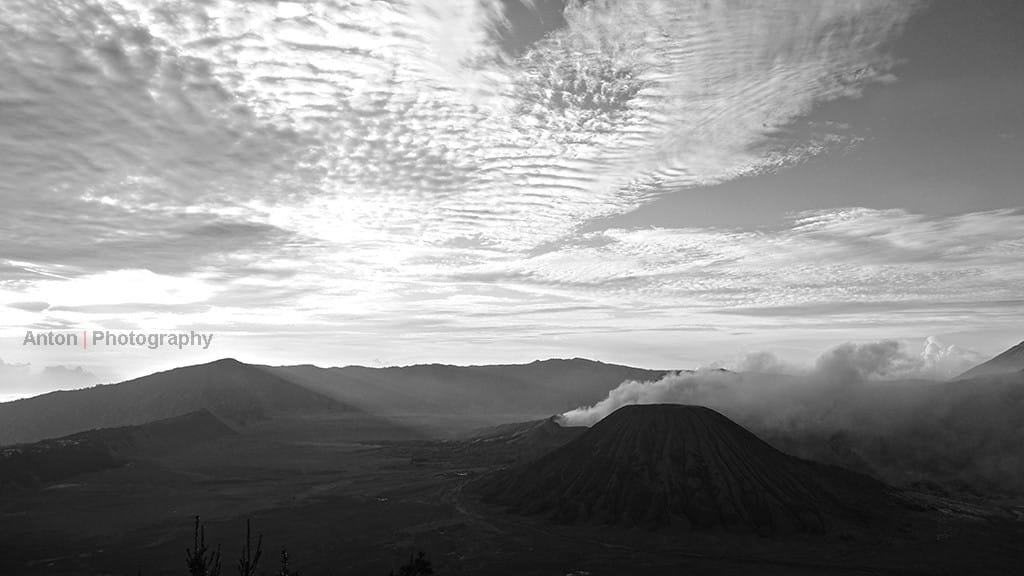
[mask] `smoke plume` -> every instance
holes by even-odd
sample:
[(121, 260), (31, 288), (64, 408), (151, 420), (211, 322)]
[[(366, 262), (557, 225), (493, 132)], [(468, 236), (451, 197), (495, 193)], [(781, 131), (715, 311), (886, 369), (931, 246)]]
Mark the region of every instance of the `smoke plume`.
[(845, 343), (824, 353), (810, 366), (798, 367), (783, 363), (769, 353), (753, 354), (735, 363), (734, 371), (717, 368), (672, 373), (654, 382), (625, 381), (599, 402), (561, 414), (562, 425), (590, 426), (621, 407), (634, 404), (676, 403), (711, 406), (787, 452), (852, 468), (895, 483), (927, 481), (949, 488), (1020, 492), (1019, 478), (1024, 477), (1024, 457), (1014, 439), (1024, 439), (1024, 374), (962, 382), (940, 381), (978, 359), (978, 354), (928, 338), (921, 354), (910, 353), (899, 342), (890, 340), (864, 344)]
[(562, 421), (568, 425), (590, 426), (622, 406), (634, 404), (673, 403), (702, 404), (747, 416), (747, 412), (760, 412), (764, 421), (771, 412), (774, 420), (796, 418), (799, 412), (804, 419), (815, 419), (814, 413), (834, 404), (836, 400), (868, 382), (933, 377), (936, 373), (936, 357), (948, 360), (958, 349), (946, 347), (933, 338), (929, 338), (921, 355), (909, 354), (901, 343), (890, 339), (866, 344), (845, 343), (824, 353), (808, 368), (784, 363), (771, 353), (761, 352), (747, 355), (730, 370), (718, 368), (673, 373), (653, 382), (626, 381), (609, 393), (608, 397), (591, 406), (578, 408), (561, 415)]

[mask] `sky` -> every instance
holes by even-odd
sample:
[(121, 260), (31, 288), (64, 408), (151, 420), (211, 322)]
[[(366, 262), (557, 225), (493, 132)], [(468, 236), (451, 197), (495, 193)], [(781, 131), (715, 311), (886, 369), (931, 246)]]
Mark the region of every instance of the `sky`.
[[(895, 339), (911, 353), (984, 359), (1024, 339), (1024, 108), (1024, 7), (1015, 1), (823, 0), (819, 2), (602, 0), (411, 0), (379, 1), (4, 0), (0, 10), (0, 396), (118, 380), (225, 356), (266, 364), (397, 365), (427, 362), (478, 364), (577, 356), (666, 370), (725, 363), (765, 351), (787, 362), (808, 362), (838, 344)], [(26, 345), (26, 333), (99, 333), (213, 334), (209, 347)]]

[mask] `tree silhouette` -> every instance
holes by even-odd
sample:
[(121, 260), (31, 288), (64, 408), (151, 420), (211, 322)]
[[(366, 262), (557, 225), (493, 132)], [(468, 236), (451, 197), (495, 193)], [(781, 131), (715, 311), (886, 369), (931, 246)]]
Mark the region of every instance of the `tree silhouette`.
[[(205, 529), (198, 515), (194, 519), (193, 548), (186, 548), (186, 560), (190, 576), (221, 576), (221, 557), (220, 546), (213, 552), (207, 545), (205, 539)], [(237, 566), (239, 576), (256, 576), (256, 571), (262, 555), (263, 535), (258, 534), (254, 549), (251, 528), (251, 520), (246, 521), (246, 540), (241, 552)], [(418, 551), (414, 554), (410, 554), (408, 561), (395, 571), (390, 571), (390, 576), (431, 576), (435, 573), (431, 562), (424, 551)], [(281, 549), (280, 566), (273, 576), (301, 576), (299, 572), (292, 571), (289, 567), (290, 558), (286, 548)], [(143, 573), (140, 568), (139, 576)]]
[(289, 569), (288, 564), (289, 560), (289, 556), (286, 549), (282, 547), (280, 562), (280, 568), (276, 575), (277, 576), (300, 576), (299, 572), (293, 572)]
[(193, 548), (186, 548), (186, 560), (190, 576), (219, 576), (221, 569), (221, 556), (219, 546), (217, 551), (211, 552), (205, 542), (205, 529), (201, 524), (198, 514), (195, 518)]
[(255, 553), (252, 548), (251, 529), (251, 521), (247, 519), (246, 537), (246, 541), (238, 563), (238, 572), (239, 576), (255, 576), (258, 563), (262, 555), (262, 542), (263, 536), (260, 534), (256, 543)]
[(398, 572), (391, 571), (391, 576), (428, 576), (434, 574), (432, 564), (426, 555), (423, 551), (419, 551), (415, 556), (411, 555), (407, 563), (399, 567)]

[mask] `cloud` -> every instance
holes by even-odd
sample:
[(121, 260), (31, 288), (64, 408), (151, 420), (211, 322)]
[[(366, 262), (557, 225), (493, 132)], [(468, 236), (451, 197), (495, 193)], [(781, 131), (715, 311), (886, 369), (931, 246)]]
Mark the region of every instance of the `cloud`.
[(40, 312), (49, 308), (49, 304), (45, 302), (11, 302), (6, 305), (11, 308), (32, 312)]
[[(1020, 374), (980, 380), (938, 382), (914, 379), (934, 373), (935, 369), (956, 370), (975, 353), (928, 338), (920, 355), (909, 352), (895, 340), (840, 345), (822, 354), (814, 365), (795, 369), (793, 374), (707, 370), (671, 374), (652, 382), (625, 381), (595, 405), (581, 407), (561, 415), (563, 424), (590, 426), (625, 404), (675, 403), (705, 405), (720, 411), (785, 452), (846, 467), (899, 484), (927, 481), (954, 490), (966, 489), (1019, 494), (1024, 462), (1016, 443), (1024, 426), (1020, 408), (1024, 403)], [(778, 367), (771, 355), (758, 354), (741, 365)]]
[(748, 372), (759, 374), (797, 374), (802, 371), (800, 367), (785, 362), (779, 359), (774, 353), (761, 351), (747, 354), (738, 362), (732, 368), (733, 370), (742, 373)]
[(892, 340), (864, 344), (845, 343), (828, 351), (818, 359), (815, 368), (815, 374), (827, 379), (847, 383), (860, 382), (868, 380), (898, 377), (911, 374), (921, 366), (920, 360), (908, 355), (904, 352), (900, 343)]
[[(423, 346), (444, 334), (411, 333), (400, 325), (416, 315), (446, 318), (448, 338), (459, 341), (473, 331), (514, 344), (574, 332), (583, 340), (614, 332), (638, 334), (639, 342), (655, 346), (670, 333), (704, 332), (709, 340), (701, 362), (738, 345), (726, 339), (725, 332), (769, 331), (776, 335), (810, 329), (845, 330), (845, 336), (911, 338), (923, 331), (940, 334), (963, 329), (996, 330), (1022, 310), (1022, 273), (1015, 250), (1024, 242), (1024, 213), (999, 211), (933, 218), (901, 211), (855, 209), (797, 215), (787, 226), (758, 231), (702, 228), (608, 229), (545, 245), (543, 249), (519, 254), (474, 239), (440, 246), (381, 238), (349, 238), (350, 231), (340, 227), (338, 242), (303, 240), (210, 255), (216, 259), (190, 273), (167, 274), (137, 268), (88, 273), (80, 266), (45, 266), (23, 261), (7, 261), (19, 274), (0, 287), (0, 304), (11, 306), (5, 314), (6, 333), (13, 337), (34, 325), (167, 328), (203, 326), (223, 332), (261, 325), (275, 331), (286, 325), (313, 334), (334, 330), (387, 338), (401, 335)], [(189, 250), (200, 257), (221, 232), (209, 232)], [(124, 262), (145, 264), (145, 251)], [(46, 308), (22, 305), (26, 302), (46, 302)], [(232, 235), (237, 228), (228, 225), (222, 233)], [(531, 320), (527, 323), (508, 322), (515, 317)]]
[[(670, 374), (657, 381), (625, 381), (594, 405), (577, 408), (562, 415), (562, 421), (569, 425), (590, 426), (624, 405), (666, 403), (706, 405), (723, 410), (745, 421), (776, 428), (821, 421), (827, 417), (836, 419), (832, 426), (837, 428), (848, 422), (849, 414), (864, 407), (858, 404), (863, 401), (874, 402), (884, 413), (885, 393), (871, 401), (864, 393), (872, 382), (890, 382), (895, 387), (902, 381), (926, 378), (949, 378), (961, 372), (965, 364), (981, 357), (978, 353), (951, 345), (944, 345), (936, 338), (928, 336), (921, 354), (909, 353), (904, 344), (894, 340), (860, 343), (848, 342), (827, 350), (811, 366), (800, 366), (781, 361), (771, 352), (752, 352), (729, 366), (732, 370), (716, 367)], [(858, 400), (845, 411), (842, 404), (855, 396)]]
[(925, 348), (920, 355), (924, 365), (922, 370), (927, 374), (947, 378), (958, 375), (983, 362), (989, 358), (976, 351), (952, 344), (945, 344), (939, 339), (931, 336), (926, 339)]
[(30, 369), (30, 365), (26, 363), (19, 363), (9, 364), (0, 359), (0, 374), (3, 374), (5, 382), (14, 382), (28, 375)]
[[(821, 101), (854, 96), (866, 85), (891, 81), (892, 59), (886, 47), (917, 7), (914, 2), (834, 1), (807, 7), (764, 2), (613, 2), (523, 3), (522, 11), (494, 1), (206, 2), (107, 0), (48, 3), (14, 0), (0, 6), (4, 118), (0, 138), (5, 177), (0, 184), (0, 303), (7, 305), (1, 330), (10, 337), (31, 325), (235, 326), (371, 332), (376, 317), (396, 337), (401, 320), (417, 314), (448, 317), (454, 334), (477, 331), (522, 342), (572, 327), (581, 335), (648, 326), (652, 334), (703, 327), (742, 331), (757, 323), (792, 326), (801, 306), (878, 301), (948, 303), (974, 294), (982, 303), (1019, 301), (1019, 274), (1008, 263), (1021, 246), (1019, 213), (989, 213), (937, 219), (898, 211), (835, 211), (801, 214), (782, 229), (756, 232), (721, 229), (615, 229), (581, 233), (584, 223), (633, 209), (659, 194), (777, 169), (815, 154), (848, 147), (849, 139), (796, 140), (785, 128)], [(873, 313), (864, 322), (903, 322), (911, 312), (905, 307), (894, 314)], [(780, 319), (731, 312), (796, 306)], [(510, 312), (533, 316), (519, 327), (506, 321)], [(547, 318), (537, 312), (554, 306), (570, 312)], [(944, 313), (935, 322), (960, 322), (964, 314)], [(24, 302), (47, 302), (46, 309), (26, 309)]]
[(51, 385), (55, 384), (63, 388), (69, 386), (77, 387), (87, 383), (90, 384), (96, 383), (96, 376), (79, 366), (72, 368), (61, 365), (44, 367), (40, 377)]
[(0, 358), (0, 402), (42, 393), (57, 389), (69, 389), (78, 388), (99, 383), (97, 376), (80, 366), (72, 368), (64, 365), (48, 365), (43, 367), (41, 371), (33, 371), (31, 363), (8, 363)]
[(610, 229), (586, 234), (580, 241), (556, 245), (527, 259), (477, 268), (505, 274), (506, 281), (547, 286), (553, 291), (579, 294), (624, 303), (639, 313), (652, 308), (678, 311), (697, 323), (739, 327), (842, 325), (882, 328), (931, 324), (930, 330), (996, 321), (1023, 306), (1019, 286), (1024, 277), (1014, 252), (1024, 246), (1024, 214), (1014, 210), (975, 213), (946, 217), (928, 217), (897, 210), (850, 209), (797, 215), (789, 226), (759, 231), (689, 228)]
[(591, 426), (621, 407), (629, 405), (666, 403), (714, 405), (711, 396), (727, 391), (727, 383), (738, 381), (739, 375), (722, 370), (705, 370), (707, 371), (674, 373), (656, 381), (645, 382), (629, 380), (610, 391), (606, 398), (591, 406), (578, 408), (560, 415), (560, 424), (567, 426)]
[[(199, 279), (159, 275), (147, 270), (116, 270), (108, 272), (81, 276), (70, 279), (45, 279), (33, 283), (33, 295), (48, 303), (45, 308), (139, 304), (186, 304), (204, 300), (212, 296), (214, 290)], [(0, 301), (21, 296), (19, 292), (8, 293), (0, 288)], [(29, 311), (39, 310), (22, 306), (16, 301), (7, 305)]]
[(15, 103), (5, 127), (0, 151), (18, 171), (4, 197), (37, 198), (17, 203), (59, 211), (77, 209), (88, 198), (104, 198), (132, 213), (146, 206), (194, 206), (210, 212), (251, 203), (245, 218), (266, 218), (265, 208), (291, 208), (294, 226), (320, 236), (326, 231), (319, 212), (352, 213), (347, 225), (390, 232), (410, 229), (437, 241), (479, 233), (511, 247), (530, 246), (562, 234), (586, 219), (627, 209), (660, 187), (713, 182), (781, 162), (757, 148), (770, 145), (771, 131), (804, 113), (816, 102), (854, 93), (863, 85), (883, 79), (891, 63), (881, 48), (913, 11), (905, 2), (827, 2), (810, 9), (753, 4), (733, 7), (632, 1), (569, 3), (557, 25), (515, 59), (504, 53), (496, 34), (508, 23), (502, 4), (494, 1), (402, 2), (189, 3), (104, 0), (53, 5), (18, 1), (4, 5), (5, 97)]

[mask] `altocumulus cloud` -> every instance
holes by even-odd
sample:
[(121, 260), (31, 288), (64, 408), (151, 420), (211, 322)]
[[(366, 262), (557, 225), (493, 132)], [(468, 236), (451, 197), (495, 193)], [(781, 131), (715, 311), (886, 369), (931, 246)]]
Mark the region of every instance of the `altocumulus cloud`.
[[(566, 231), (584, 219), (629, 208), (664, 183), (709, 183), (763, 167), (768, 158), (754, 151), (770, 141), (770, 130), (793, 119), (818, 101), (856, 93), (864, 84), (884, 79), (890, 63), (879, 47), (910, 14), (906, 3), (826, 1), (807, 11), (752, 3), (726, 12), (724, 4), (624, 2), (569, 3), (564, 24), (514, 59), (502, 51), (497, 33), (504, 19), (501, 3), (453, 0), (449, 2), (128, 2), (4, 3), (4, 62), (6, 117), (1, 151), (15, 177), (4, 186), (16, 208), (66, 211), (91, 202), (122, 209), (126, 221), (147, 207), (199, 206), (234, 219), (275, 220), (331, 240), (409, 234), (435, 241), (478, 234), (509, 246), (528, 246)], [(33, 200), (17, 201), (12, 191), (33, 191)], [(295, 209), (291, 217), (280, 216), (281, 203)]]
[[(636, 207), (655, 195), (778, 168), (850, 143), (833, 133), (811, 143), (779, 140), (778, 130), (824, 100), (856, 96), (867, 84), (891, 81), (892, 59), (883, 48), (916, 8), (916, 2), (836, 1), (784, 8), (772, 2), (568, 2), (558, 26), (510, 51), (507, 7), (498, 1), (206, 2), (104, 0), (54, 3), (13, 0), (0, 6), (0, 93), (5, 121), (0, 126), (0, 189), (5, 209), (0, 215), (0, 303), (8, 306), (3, 329), (9, 335), (29, 324), (211, 327), (306, 326), (309, 330), (391, 334), (412, 319), (455, 334), (475, 330), (525, 339), (570, 325), (605, 332), (642, 324), (654, 330), (778, 321), (757, 310), (889, 299), (951, 305), (967, 293), (993, 303), (1014, 301), (1020, 274), (1006, 263), (1021, 246), (1021, 215), (1010, 211), (931, 219), (905, 212), (837, 211), (801, 215), (782, 229), (758, 233), (707, 229), (638, 229), (577, 233), (581, 223)], [(152, 288), (146, 301), (108, 298), (126, 278)], [(551, 308), (564, 312), (511, 325), (504, 317)], [(18, 303), (47, 302), (39, 311)]]

